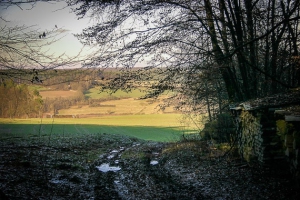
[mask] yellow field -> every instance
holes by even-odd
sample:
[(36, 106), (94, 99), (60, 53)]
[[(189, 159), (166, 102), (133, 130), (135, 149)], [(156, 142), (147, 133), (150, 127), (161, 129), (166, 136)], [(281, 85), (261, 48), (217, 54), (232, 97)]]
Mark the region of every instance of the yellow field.
[(80, 95), (81, 93), (77, 91), (73, 90), (66, 91), (62, 90), (58, 91), (41, 91), (39, 92), (43, 99), (48, 98), (56, 98), (60, 97), (64, 98), (73, 97)]
[[(99, 117), (87, 118), (46, 118), (38, 119), (40, 118), (20, 119), (16, 119), (0, 118), (0, 130), (2, 126), (3, 131), (6, 126), (12, 127), (12, 125), (22, 124), (25, 125), (37, 125), (41, 124), (46, 125), (68, 125), (72, 124), (83, 125), (90, 125), (105, 126), (114, 127), (115, 130), (118, 127), (122, 128), (127, 127), (143, 127), (170, 128), (174, 130), (181, 131), (186, 133), (193, 132), (202, 128), (199, 124), (201, 124), (201, 115), (198, 119), (196, 118), (191, 118), (187, 116), (180, 114), (176, 114), (159, 114), (137, 115), (108, 115)], [(117, 131), (122, 132), (122, 129)], [(23, 132), (26, 129), (22, 129)]]
[(59, 114), (64, 115), (81, 115), (86, 114), (109, 115), (116, 115), (141, 114), (156, 114), (169, 113), (173, 113), (175, 112), (173, 108), (174, 107), (167, 107), (164, 111), (160, 111), (159, 104), (162, 103), (162, 99), (153, 102), (149, 100), (142, 100), (131, 98), (127, 99), (113, 100), (102, 102), (100, 106), (98, 107), (90, 107), (86, 105), (80, 107), (76, 106), (74, 106), (68, 109), (63, 109), (59, 110)]

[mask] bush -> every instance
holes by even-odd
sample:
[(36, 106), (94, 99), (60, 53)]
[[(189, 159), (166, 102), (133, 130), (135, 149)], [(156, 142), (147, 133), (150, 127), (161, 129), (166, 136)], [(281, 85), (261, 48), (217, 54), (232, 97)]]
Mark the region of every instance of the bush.
[(225, 113), (217, 116), (217, 119), (214, 120), (209, 122), (205, 123), (204, 129), (202, 130), (201, 135), (204, 140), (208, 140), (211, 139), (215, 140), (220, 143), (230, 143), (231, 141), (231, 137), (235, 130), (234, 125), (232, 118), (229, 114)]

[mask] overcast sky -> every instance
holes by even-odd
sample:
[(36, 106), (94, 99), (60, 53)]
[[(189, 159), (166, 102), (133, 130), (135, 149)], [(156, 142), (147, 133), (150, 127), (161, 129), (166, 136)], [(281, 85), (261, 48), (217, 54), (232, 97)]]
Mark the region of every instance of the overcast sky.
[[(12, 26), (19, 25), (34, 26), (34, 29), (40, 31), (41, 35), (45, 30), (45, 32), (53, 30), (57, 27), (59, 29), (68, 30), (62, 34), (64, 37), (54, 44), (49, 47), (48, 53), (55, 53), (56, 57), (62, 54), (66, 54), (69, 56), (75, 56), (79, 53), (83, 46), (77, 39), (73, 34), (80, 33), (83, 29), (93, 25), (93, 21), (88, 18), (80, 19), (72, 12), (70, 7), (67, 7), (66, 2), (63, 1), (59, 2), (38, 2), (33, 6), (30, 4), (23, 4), (21, 8), (17, 6), (11, 6), (7, 8), (0, 7), (0, 26)], [(81, 59), (87, 54), (92, 52), (91, 47), (85, 47), (83, 50), (79, 59)], [(142, 61), (138, 66), (143, 66), (145, 65)], [(0, 6), (2, 5), (0, 1)], [(148, 58), (145, 60), (149, 60)]]
[(50, 3), (42, 2), (37, 2), (33, 7), (29, 4), (23, 4), (22, 8), (16, 6), (12, 6), (7, 9), (2, 9), (1, 14), (5, 19), (14, 23), (30, 25), (36, 25), (43, 29), (53, 29), (56, 25), (59, 27), (63, 27), (70, 30), (73, 33), (79, 33), (82, 29), (82, 28), (87, 26), (89, 20), (86, 19), (78, 20), (75, 14), (71, 12), (69, 7), (66, 7), (66, 2), (54, 2)]
[(53, 30), (56, 27), (68, 30), (65, 34), (65, 37), (57, 43), (51, 47), (51, 51), (59, 54), (64, 52), (69, 55), (76, 55), (82, 46), (78, 40), (72, 35), (75, 33), (80, 33), (83, 28), (88, 27), (89, 19), (82, 19), (78, 20), (76, 15), (72, 13), (69, 7), (66, 7), (66, 2), (51, 2), (53, 3), (37, 2), (33, 8), (30, 4), (26, 4), (21, 7), (16, 6), (12, 6), (6, 9), (1, 8), (0, 13), (2, 18), (9, 22), (5, 22), (0, 19), (1, 26), (10, 25), (8, 26), (21, 25), (26, 25), (30, 26), (34, 25), (36, 29), (42, 31), (40, 32)]

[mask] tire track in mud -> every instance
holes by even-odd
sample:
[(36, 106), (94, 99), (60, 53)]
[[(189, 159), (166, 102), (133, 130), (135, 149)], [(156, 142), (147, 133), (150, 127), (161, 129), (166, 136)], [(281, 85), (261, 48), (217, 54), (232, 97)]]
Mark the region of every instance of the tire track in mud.
[[(94, 164), (94, 185), (95, 199), (162, 199), (166, 198), (177, 199), (179, 198), (186, 199), (192, 196), (187, 196), (190, 190), (196, 191), (195, 187), (188, 185), (182, 185), (177, 179), (178, 177), (172, 176), (167, 168), (165, 168), (166, 160), (161, 160), (160, 156), (161, 146), (160, 144), (154, 144), (134, 143), (128, 147), (118, 147), (120, 148), (111, 150), (107, 153), (101, 155), (99, 160)], [(194, 193), (194, 197), (204, 197), (198, 192)], [(127, 153), (131, 151), (132, 157)], [(123, 154), (127, 155), (123, 158)]]
[(117, 149), (111, 150), (107, 153), (100, 155), (100, 159), (95, 166), (94, 171), (95, 169), (94, 184), (94, 189), (95, 199), (122, 199), (119, 195), (119, 193), (115, 186), (117, 173), (121, 170), (122, 170), (123, 165), (121, 168), (119, 165), (119, 160), (121, 157), (123, 151), (127, 149), (128, 148), (123, 147), (119, 147), (118, 151)]

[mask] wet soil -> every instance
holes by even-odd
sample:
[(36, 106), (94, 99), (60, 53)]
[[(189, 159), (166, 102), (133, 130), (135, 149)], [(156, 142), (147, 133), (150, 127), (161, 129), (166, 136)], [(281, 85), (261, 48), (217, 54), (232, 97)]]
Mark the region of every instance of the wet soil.
[(0, 140), (0, 199), (127, 199), (242, 199), (299, 199), (299, 194), (295, 183), (286, 171), (274, 168), (264, 168), (249, 165), (233, 155), (223, 156), (224, 152), (210, 147), (203, 141), (184, 141), (173, 143), (166, 143), (148, 142), (120, 135), (101, 134), (75, 138), (65, 138), (61, 137), (55, 138), (8, 138)]

